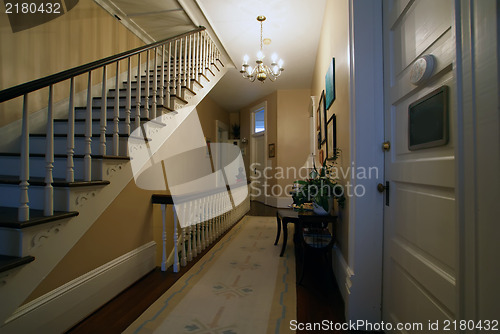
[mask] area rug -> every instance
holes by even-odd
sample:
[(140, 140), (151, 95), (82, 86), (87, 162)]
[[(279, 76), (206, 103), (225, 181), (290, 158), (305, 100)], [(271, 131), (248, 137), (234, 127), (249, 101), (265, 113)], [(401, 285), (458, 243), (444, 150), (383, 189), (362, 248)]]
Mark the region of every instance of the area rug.
[(163, 295), (144, 312), (124, 333), (221, 334), (237, 334), (292, 333), (289, 326), (291, 320), (296, 318), (295, 264), (293, 243), (289, 241), (285, 255), (280, 258), (281, 245), (273, 246), (276, 233), (276, 218), (247, 216), (236, 226)]

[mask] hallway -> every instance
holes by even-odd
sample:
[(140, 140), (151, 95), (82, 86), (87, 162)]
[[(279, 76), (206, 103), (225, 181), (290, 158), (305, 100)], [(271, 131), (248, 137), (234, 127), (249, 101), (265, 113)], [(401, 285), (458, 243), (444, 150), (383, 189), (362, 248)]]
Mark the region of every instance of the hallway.
[[(73, 328), (67, 333), (120, 333), (125, 329), (139, 316), (158, 298), (173, 285), (176, 281), (194, 265), (194, 260), (185, 267), (182, 267), (180, 273), (174, 274), (170, 268), (167, 272), (162, 272), (157, 268), (123, 292)], [(326, 319), (335, 322), (344, 322), (344, 305), (340, 294), (336, 285), (329, 282), (329, 277), (321, 269), (321, 263), (316, 263), (316, 259), (309, 259), (314, 262), (313, 270), (307, 273), (301, 286), (296, 285), (297, 303), (297, 322), (302, 323), (320, 322)], [(257, 202), (251, 202), (251, 208), (247, 215), (254, 216), (275, 216), (276, 208), (270, 207)], [(199, 259), (210, 249), (207, 249), (197, 258)], [(296, 262), (297, 269), (302, 265)], [(301, 334), (308, 331), (296, 331)]]

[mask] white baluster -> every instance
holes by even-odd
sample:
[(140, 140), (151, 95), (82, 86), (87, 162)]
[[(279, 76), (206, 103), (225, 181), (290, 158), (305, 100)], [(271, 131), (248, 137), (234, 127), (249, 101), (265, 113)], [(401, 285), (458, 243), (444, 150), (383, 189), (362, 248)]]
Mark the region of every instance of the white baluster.
[(46, 149), (45, 160), (46, 164), (45, 189), (45, 195), (44, 216), (49, 216), (53, 215), (53, 177), (52, 170), (53, 172), (54, 154), (54, 140), (53, 117), (53, 85), (50, 85), (49, 88), (48, 109), (47, 120), (46, 143)]
[(141, 73), (141, 55), (139, 52), (138, 56), (137, 77), (136, 98), (136, 104), (135, 123), (135, 127), (136, 129), (140, 127), (141, 113)]
[(202, 215), (200, 220), (200, 224), (201, 244), (201, 250), (204, 250), (206, 247), (206, 239), (205, 235), (207, 216), (208, 218), (208, 213), (206, 203), (206, 198), (205, 196), (202, 200)]
[(185, 227), (181, 227), (181, 246), (182, 244), (181, 253), (181, 266), (185, 266), (187, 265), (187, 261), (186, 242), (186, 229)]
[(91, 92), (92, 84), (92, 76), (90, 71), (88, 77), (87, 100), (86, 118), (85, 129), (85, 145), (84, 164), (85, 168), (84, 175), (85, 173), (84, 181), (91, 181), (91, 153), (92, 131), (92, 90)]
[(189, 58), (189, 64), (188, 69), (189, 67), (189, 72), (188, 83), (189, 89), (193, 89), (193, 82), (194, 76), (193, 78), (194, 72), (194, 58), (193, 60), (194, 54), (194, 35), (189, 35), (189, 55), (188, 60)]
[(194, 60), (195, 58), (194, 69), (194, 79), (199, 82), (199, 60), (200, 40), (200, 34), (198, 31), (195, 36), (195, 55)]
[(18, 220), (22, 222), (26, 221), (30, 219), (28, 190), (29, 186), (29, 123), (28, 100), (28, 94), (25, 94), (23, 100), (22, 132), (21, 139), (21, 155), (20, 178), (20, 204), (18, 208)]
[(131, 78), (132, 64), (131, 57), (129, 57), (127, 61), (127, 81), (126, 100), (125, 121), (125, 133), (130, 136), (131, 110), (132, 107), (131, 102), (131, 87), (132, 83)]
[(157, 48), (155, 48), (154, 51), (154, 72), (153, 77), (154, 75), (153, 84), (153, 90), (152, 99), (153, 97), (152, 106), (152, 111), (153, 117), (151, 118), (155, 118), (158, 117), (157, 112), (157, 83), (158, 79), (157, 66), (157, 61), (158, 57), (157, 52)]
[(168, 44), (168, 51), (167, 58), (168, 56), (167, 67), (167, 72), (165, 80), (166, 80), (166, 84), (165, 91), (164, 90), (165, 97), (164, 106), (169, 107), (170, 107), (171, 84), (172, 77), (171, 79), (172, 72), (171, 68), (172, 64), (172, 59), (171, 54), (172, 44), (170, 41)]
[(119, 153), (119, 113), (120, 103), (119, 84), (119, 80), (120, 70), (119, 61), (117, 61), (116, 64), (115, 90), (116, 91), (115, 98), (114, 112), (113, 123), (113, 155), (118, 157)]
[(179, 272), (179, 262), (178, 243), (178, 230), (177, 226), (178, 222), (178, 217), (176, 212), (176, 208), (174, 207), (173, 211), (174, 215), (174, 230), (173, 235), (174, 249), (174, 253), (173, 272), (175, 272), (175, 273)]
[(198, 215), (199, 219), (197, 225), (197, 254), (200, 254), (202, 250), (202, 239), (201, 235), (202, 231), (202, 225), (201, 225), (203, 221), (203, 209), (202, 204), (203, 206), (203, 202), (201, 199), (199, 202), (198, 213)]
[(146, 72), (145, 93), (145, 104), (144, 102), (145, 110), (145, 116), (150, 119), (152, 118), (150, 113), (149, 102), (150, 79), (150, 50), (148, 49), (146, 53), (147, 57), (146, 62)]
[(182, 94), (181, 85), (182, 87), (182, 75), (183, 77), (182, 69), (182, 65), (183, 55), (182, 51), (183, 51), (182, 43), (182, 39), (180, 39), (179, 42), (179, 48), (178, 67), (177, 86), (176, 91), (176, 95), (180, 97)]
[[(167, 262), (166, 255), (166, 204), (161, 204), (162, 218), (162, 254), (161, 271), (166, 271), (166, 260)], [(175, 217), (174, 219), (174, 224), (175, 222)], [(175, 215), (175, 211), (174, 209), (174, 213)]]
[(161, 72), (160, 77), (161, 81), (160, 84), (160, 104), (164, 107), (166, 106), (164, 97), (165, 93), (165, 48), (165, 44), (162, 45), (161, 54)]
[(193, 205), (193, 224), (191, 225), (192, 229), (192, 256), (196, 258), (197, 252), (197, 235), (198, 217), (198, 213), (197, 208), (199, 199), (195, 199)]
[(188, 224), (189, 224), (186, 229), (187, 241), (187, 259), (188, 261), (192, 261), (193, 257), (192, 248), (192, 234), (193, 214), (193, 204), (191, 200), (189, 203), (189, 213), (188, 211), (189, 216), (189, 220)]
[(67, 156), (66, 179), (67, 182), (74, 182), (74, 135), (75, 117), (74, 98), (75, 94), (74, 77), (70, 81), (69, 103), (68, 118), (67, 141)]
[(184, 52), (183, 77), (182, 86), (187, 87), (188, 85), (187, 81), (188, 79), (187, 73), (188, 71), (188, 37), (186, 36), (184, 40)]
[(106, 138), (107, 116), (107, 70), (106, 66), (103, 66), (103, 70), (102, 89), (101, 93), (102, 99), (101, 105), (100, 126), (100, 155), (106, 155)]
[[(177, 83), (176, 85), (177, 79), (177, 71), (178, 61), (177, 52), (178, 44), (178, 40), (175, 40), (174, 45), (174, 52), (173, 66), (172, 86), (172, 95), (177, 95)], [(170, 106), (173, 107), (173, 106), (174, 105)]]

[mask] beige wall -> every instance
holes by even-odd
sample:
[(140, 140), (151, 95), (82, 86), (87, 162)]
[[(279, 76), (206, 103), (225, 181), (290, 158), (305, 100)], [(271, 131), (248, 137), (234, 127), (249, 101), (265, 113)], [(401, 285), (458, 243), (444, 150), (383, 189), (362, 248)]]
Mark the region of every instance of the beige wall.
[[(250, 132), (251, 120), (250, 113), (252, 109), (265, 101), (267, 102), (267, 144), (275, 144), (275, 157), (271, 158), (267, 158), (271, 163), (272, 170), (266, 174), (270, 176), (267, 182), (268, 188), (267, 194), (276, 197), (286, 197), (285, 187), (290, 186), (297, 178), (293, 172), (287, 173), (287, 168), (298, 169), (306, 163), (308, 157), (310, 141), (309, 136), (309, 114), (308, 110), (311, 93), (309, 89), (303, 89), (301, 90), (279, 90), (263, 98), (256, 101), (241, 110), (240, 114), (241, 138), (247, 138), (249, 143), (241, 147), (246, 149), (246, 154), (244, 158), (246, 168), (247, 176), (252, 176), (249, 174), (250, 154)], [(276, 186), (273, 191), (273, 186)]]
[[(328, 111), (328, 118), (335, 112), (337, 124), (337, 147), (342, 150), (340, 159), (338, 161), (340, 166), (345, 168), (350, 166), (350, 153), (349, 130), (350, 119), (349, 88), (349, 52), (348, 39), (349, 35), (348, 22), (349, 14), (348, 1), (342, 0), (328, 0), (326, 5), (316, 62), (312, 84), (312, 95), (317, 97), (318, 102), (322, 91), (325, 89), (325, 76), (332, 58), (335, 57), (335, 82), (336, 98), (332, 105)], [(348, 259), (348, 204), (349, 198), (347, 198), (345, 209), (342, 210), (337, 226), (337, 239), (341, 250), (346, 260)], [(327, 150), (323, 144), (323, 151)]]
[[(156, 254), (156, 264), (160, 266), (162, 254), (162, 219), (160, 205), (151, 205), (151, 195), (157, 193), (168, 193), (168, 191), (151, 191), (142, 189), (137, 186), (133, 179), (124, 189), (84, 235), (33, 292), (26, 302), (34, 299), (104, 264), (153, 240), (157, 243)], [(203, 132), (215, 138), (215, 119), (228, 123), (230, 115), (210, 99), (206, 97), (197, 107), (198, 114)], [(168, 236), (173, 236), (173, 212), (171, 206), (167, 206), (166, 223)], [(177, 140), (182, 140), (182, 136), (189, 134), (189, 129), (181, 126), (176, 132)], [(167, 238), (167, 254), (173, 247), (172, 238)], [(163, 149), (167, 149), (168, 141)]]
[(27, 301), (32, 300), (96, 268), (153, 240), (152, 224), (153, 220), (153, 207), (151, 203), (151, 194), (160, 192), (142, 190), (136, 186), (135, 181), (131, 180), (121, 193), (117, 196), (111, 204), (83, 236), (33, 292)]
[(204, 136), (214, 142), (216, 137), (216, 128), (215, 121), (218, 120), (222, 122), (228, 126), (229, 134), (230, 132), (230, 122), (229, 113), (216, 104), (212, 99), (207, 96), (200, 103), (196, 108), (198, 113), (198, 115), (203, 130)]
[[(277, 169), (274, 175), (278, 177), (277, 183), (284, 191), (286, 187), (290, 187), (299, 177), (298, 170), (306, 164), (310, 151), (310, 120), (309, 107), (311, 92), (308, 88), (301, 90), (278, 90), (277, 139), (276, 151), (277, 159)], [(283, 177), (279, 175), (280, 169), (284, 172)], [(286, 193), (282, 193), (280, 197), (288, 197)], [(293, 172), (297, 170), (297, 175)]]
[[(13, 34), (5, 11), (0, 11), (0, 90), (43, 77), (140, 46), (145, 44), (127, 29), (115, 18), (110, 15), (92, 0), (80, 0), (76, 6), (67, 13), (47, 23), (25, 30)], [(20, 118), (22, 110), (22, 99), (18, 98), (0, 105), (0, 127), (10, 123)], [(44, 90), (37, 93), (30, 94), (29, 103), (29, 111), (36, 111), (46, 107), (48, 93)], [(69, 83), (63, 83), (55, 86), (55, 101), (66, 97), (69, 89)], [(86, 75), (77, 81), (76, 92), (84, 90), (86, 86)], [(95, 72), (93, 83), (100, 82), (102, 74), (99, 70)], [(110, 68), (108, 76), (113, 74), (114, 69)]]

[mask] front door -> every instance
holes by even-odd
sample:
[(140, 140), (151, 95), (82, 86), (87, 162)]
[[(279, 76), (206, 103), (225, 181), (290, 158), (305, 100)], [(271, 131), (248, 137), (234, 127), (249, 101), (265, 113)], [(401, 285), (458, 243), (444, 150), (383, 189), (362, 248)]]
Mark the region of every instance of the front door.
[[(455, 59), (453, 0), (392, 1), (384, 1), (384, 50), (385, 136), (391, 147), (385, 154), (385, 176), (387, 180), (389, 201), (385, 206), (384, 219), (383, 321), (394, 323), (421, 323), (423, 332), (429, 332), (429, 322), (440, 321), (440, 332), (446, 320), (455, 319), (457, 300), (456, 278), (457, 274), (457, 231), (455, 215), (455, 176), (454, 147), (456, 143), (454, 124), (456, 115), (455, 79), (453, 70)], [(441, 95), (436, 95), (435, 101), (430, 99), (423, 104), (414, 104), (443, 86), (448, 86), (448, 118), (443, 120), (441, 112), (447, 109), (442, 104)], [(432, 55), (434, 66), (429, 78), (420, 82), (415, 82), (419, 75), (424, 75), (426, 66), (416, 67), (417, 60), (426, 55)], [(447, 143), (442, 132), (439, 124), (447, 126), (449, 134)], [(411, 121), (409, 125), (409, 107), (413, 105)], [(427, 66), (431, 66), (431, 57), (427, 57)]]

